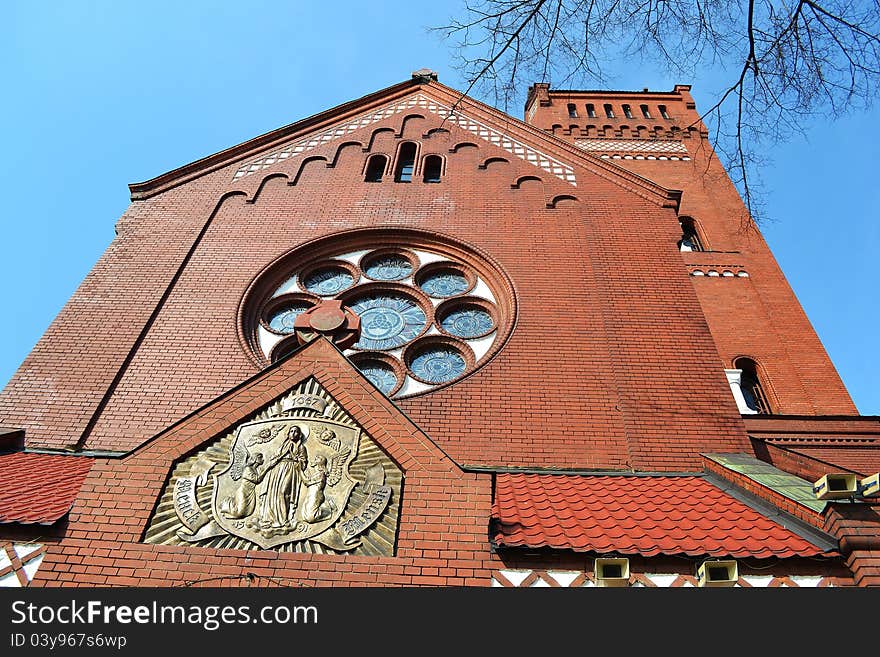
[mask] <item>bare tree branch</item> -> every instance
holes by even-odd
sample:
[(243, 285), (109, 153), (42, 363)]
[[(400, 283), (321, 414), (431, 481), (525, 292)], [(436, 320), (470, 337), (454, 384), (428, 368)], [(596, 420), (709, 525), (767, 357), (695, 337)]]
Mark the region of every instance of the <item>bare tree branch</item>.
[(677, 75), (693, 76), (705, 66), (737, 72), (718, 94), (717, 101), (699, 117), (714, 136), (714, 146), (742, 195), (749, 213), (756, 221), (761, 218), (753, 180), (759, 173), (760, 154), (764, 144), (781, 141), (802, 130), (804, 117), (819, 114), (836, 116), (871, 105), (880, 85), (880, 0), (750, 0), (740, 3), (721, 0), (466, 0), (462, 17), (435, 29), (452, 42), (457, 65), (468, 85), (464, 95), (473, 94), (506, 110), (535, 82), (589, 86), (605, 84), (614, 63), (638, 58)]

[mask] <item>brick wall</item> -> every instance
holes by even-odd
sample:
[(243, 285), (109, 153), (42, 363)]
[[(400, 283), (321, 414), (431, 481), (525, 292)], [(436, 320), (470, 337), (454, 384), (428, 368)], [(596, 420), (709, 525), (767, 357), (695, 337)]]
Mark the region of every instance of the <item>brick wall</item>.
[[(678, 85), (673, 92), (651, 92), (645, 93), (552, 91), (539, 87), (533, 92), (535, 110), (530, 122), (566, 141), (581, 139), (644, 139), (647, 145), (654, 141), (675, 140), (685, 147), (687, 160), (652, 159), (669, 154), (614, 151), (612, 162), (666, 187), (683, 191), (679, 215), (694, 217), (705, 248), (716, 253), (682, 253), (683, 262), (723, 265), (735, 260), (749, 274), (749, 278), (698, 277), (692, 279), (724, 367), (730, 367), (738, 356), (750, 356), (759, 363), (773, 396), (774, 412), (792, 414), (857, 414), (855, 408), (831, 361), (758, 229), (748, 216), (745, 206), (711, 147), (687, 86)], [(585, 116), (585, 103), (593, 103), (599, 115), (595, 120)], [(621, 108), (624, 102), (633, 107), (634, 119), (625, 119)], [(569, 120), (567, 104), (575, 103), (580, 118)], [(604, 117), (603, 104), (612, 104), (616, 115), (614, 119)], [(653, 119), (643, 119), (639, 107), (647, 103)], [(670, 118), (662, 119), (657, 108), (665, 104)]]
[[(577, 187), (456, 125), (415, 107), (246, 177), (232, 180), (242, 161), (233, 161), (179, 186), (168, 184), (156, 194), (142, 193), (121, 222), (117, 240), (0, 397), (0, 423), (27, 429), (29, 444), (57, 447), (76, 441), (88, 448), (128, 451), (258, 370), (238, 336), (242, 295), (259, 272), (282, 255), (306, 241), (357, 227), (408, 227), (451, 235), (491, 255), (512, 279), (519, 313), (509, 342), (490, 363), (461, 382), (431, 394), (400, 401), (400, 406), (461, 464), (622, 469), (694, 469), (699, 451), (739, 451), (749, 447), (697, 297), (674, 247), (677, 231), (673, 198), (659, 188), (603, 162), (587, 161), (569, 145), (547, 143), (540, 131), (504, 124), (502, 114), (476, 106), (467, 109), (477, 119), (574, 165)], [(423, 154), (438, 153), (447, 159), (441, 184), (363, 183), (364, 149), (392, 155), (402, 139), (419, 140)], [(456, 96), (432, 84), (430, 91), (450, 106)], [(573, 195), (578, 199), (553, 203), (560, 195)], [(482, 167), (490, 157), (506, 159)], [(477, 146), (454, 148), (465, 141)]]
[[(364, 381), (330, 344), (320, 340), (271, 368), (166, 431), (145, 446), (123, 459), (98, 459), (80, 491), (64, 539), (47, 547), (45, 557), (32, 586), (84, 585), (135, 586), (239, 585), (251, 572), (261, 585), (303, 586), (424, 585), (488, 585), (487, 521), (491, 506), (491, 475), (463, 473), (441, 450), (368, 383)], [(315, 376), (341, 407), (345, 409), (383, 450), (404, 470), (404, 483), (395, 557), (389, 557), (296, 554), (264, 550), (232, 550), (200, 548), (196, 546), (162, 546), (141, 543), (143, 532), (174, 463), (273, 401), (309, 376)]]

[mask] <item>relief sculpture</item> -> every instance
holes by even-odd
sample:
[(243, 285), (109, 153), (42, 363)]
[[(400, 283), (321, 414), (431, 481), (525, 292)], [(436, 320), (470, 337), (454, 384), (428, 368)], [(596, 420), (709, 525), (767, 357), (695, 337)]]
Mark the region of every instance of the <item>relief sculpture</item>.
[[(341, 553), (359, 548), (363, 535), (388, 508), (393, 492), (386, 482), (386, 468), (393, 478), (399, 472), (343, 412), (318, 396), (300, 394), (284, 400), (276, 408), (234, 428), (230, 435), (181, 465), (171, 483), (168, 499), (178, 522), (172, 536), (167, 529), (166, 513), (158, 513), (154, 523), (164, 529), (147, 532), (149, 542), (211, 544), (214, 538), (227, 545), (230, 537), (240, 539), (237, 548), (253, 544), (263, 549), (291, 549), (311, 542)], [(387, 551), (388, 536), (376, 536), (370, 551)], [(356, 478), (350, 468), (365, 447)]]

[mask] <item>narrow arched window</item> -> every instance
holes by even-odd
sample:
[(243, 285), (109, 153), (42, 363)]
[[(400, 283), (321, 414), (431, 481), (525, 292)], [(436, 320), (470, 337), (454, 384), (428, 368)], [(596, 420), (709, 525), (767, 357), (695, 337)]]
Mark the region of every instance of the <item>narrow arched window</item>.
[(705, 251), (693, 219), (689, 217), (680, 217), (680, 223), (682, 230), (682, 236), (678, 244), (681, 251)]
[(395, 182), (411, 182), (414, 168), (416, 153), (416, 145), (411, 142), (406, 142), (399, 148), (397, 163), (395, 171)]
[(670, 117), (667, 112), (666, 106), (664, 105), (660, 105), (659, 104), (658, 109), (662, 117), (663, 118), (668, 120)]
[(735, 361), (734, 367), (741, 370), (740, 386), (746, 406), (751, 412), (759, 414), (772, 414), (768, 398), (759, 377), (757, 365), (753, 360), (746, 358), (740, 358)]
[(652, 118), (650, 114), (649, 109), (647, 105), (643, 104), (644, 105), (640, 105), (640, 107), (642, 114), (643, 118), (648, 118), (648, 119)]
[(630, 119), (634, 118), (633, 114), (631, 110), (631, 106), (628, 104), (623, 104), (622, 107), (624, 114), (626, 118)]
[(567, 106), (569, 118), (578, 118), (578, 115), (576, 105), (573, 103), (569, 103)]
[(597, 117), (594, 104), (586, 104), (586, 108), (588, 117), (591, 118), (595, 118)]
[(614, 114), (613, 109), (611, 104), (605, 104), (604, 107), (605, 113), (607, 118), (614, 118)]
[(364, 182), (381, 182), (387, 165), (387, 159), (384, 155), (376, 154), (371, 156), (368, 160), (365, 175)]
[(438, 183), (441, 181), (442, 169), (442, 157), (435, 155), (429, 155), (424, 159), (423, 166), (423, 182), (428, 183)]

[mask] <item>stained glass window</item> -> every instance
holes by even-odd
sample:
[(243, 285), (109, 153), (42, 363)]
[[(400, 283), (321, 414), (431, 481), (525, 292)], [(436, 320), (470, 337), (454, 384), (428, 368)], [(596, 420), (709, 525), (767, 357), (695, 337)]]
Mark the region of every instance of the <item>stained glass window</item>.
[[(345, 349), (353, 364), (383, 393), (394, 397), (422, 394), (459, 378), (486, 360), (499, 347), (493, 333), (509, 325), (503, 310), (486, 294), (485, 285), (489, 283), (478, 278), (476, 269), (454, 255), (405, 244), (391, 239), (359, 250), (356, 245), (332, 255), (324, 251), (319, 262), (312, 253), (300, 258), (299, 271), (286, 271), (286, 281), (261, 303), (261, 325), (270, 331), (258, 331), (256, 337), (264, 354), (274, 361), (298, 348), (295, 323), (299, 315), (323, 301), (338, 301), (360, 318), (359, 340)], [(424, 158), (425, 181), (436, 179), (436, 164), (442, 168), (442, 159), (434, 154)], [(414, 147), (403, 150), (395, 165), (406, 163), (414, 151)], [(408, 386), (403, 371), (417, 378), (421, 385)]]
[(412, 265), (405, 257), (397, 255), (388, 255), (371, 258), (365, 264), (364, 271), (368, 277), (375, 280), (394, 281), (403, 279), (411, 275), (413, 270)]
[(364, 375), (368, 379), (379, 389), (387, 395), (397, 386), (398, 380), (393, 368), (388, 364), (378, 360), (367, 359), (358, 364), (358, 368)]
[(345, 268), (332, 266), (318, 269), (309, 274), (302, 282), (303, 288), (312, 293), (322, 296), (327, 296), (334, 295), (351, 286), (354, 281), (352, 276)]
[(491, 315), (485, 309), (463, 306), (452, 310), (444, 315), (440, 323), (443, 329), (449, 333), (464, 338), (475, 338), (489, 333), (494, 327)]
[(424, 310), (412, 299), (402, 294), (384, 293), (362, 297), (353, 302), (349, 307), (361, 318), (361, 335), (359, 341), (353, 347), (357, 349), (374, 350), (390, 349), (402, 346), (416, 337), (424, 330), (427, 320)]
[(453, 270), (439, 270), (429, 274), (422, 279), (419, 285), (424, 292), (430, 296), (435, 297), (450, 297), (467, 291), (470, 286), (466, 277), (462, 274)]
[(466, 366), (465, 358), (452, 347), (439, 345), (426, 348), (418, 352), (411, 361), (409, 367), (413, 374), (423, 381), (434, 383), (441, 383), (449, 381), (464, 373)]
[(299, 315), (310, 307), (308, 303), (304, 302), (293, 302), (288, 304), (284, 304), (272, 313), (269, 321), (269, 325), (272, 330), (278, 333), (288, 334), (293, 332), (295, 319)]

